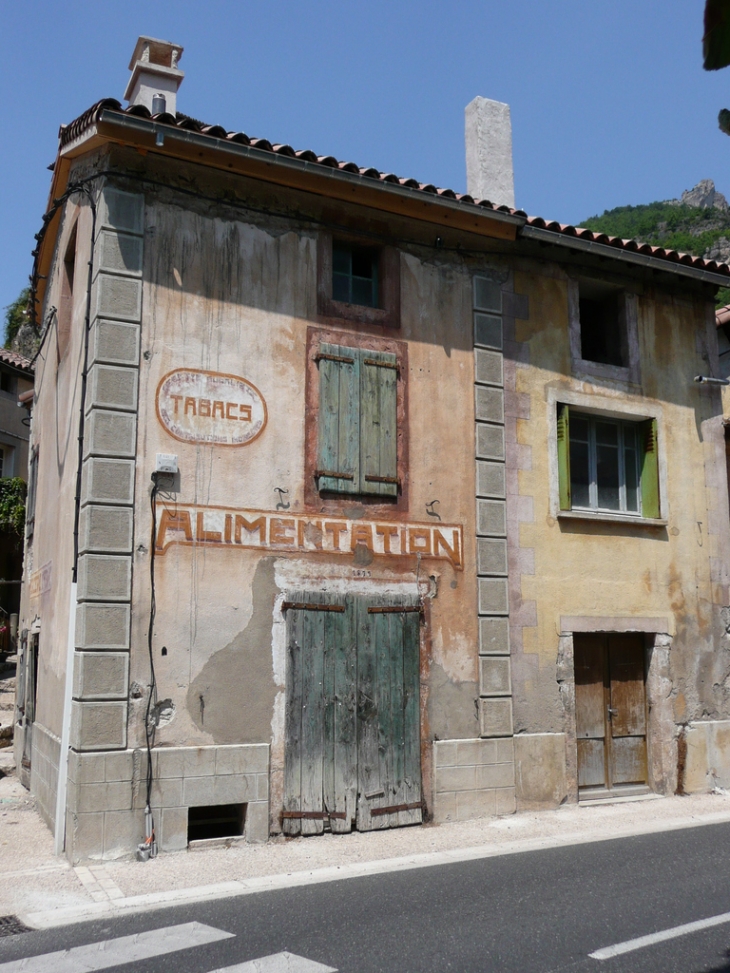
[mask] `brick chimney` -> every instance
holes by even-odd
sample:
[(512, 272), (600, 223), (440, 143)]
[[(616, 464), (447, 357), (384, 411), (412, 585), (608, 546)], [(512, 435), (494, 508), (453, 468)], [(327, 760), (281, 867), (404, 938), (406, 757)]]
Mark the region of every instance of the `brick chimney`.
[(166, 112), (176, 115), (176, 93), (185, 75), (177, 66), (183, 51), (182, 47), (173, 43), (144, 36), (139, 36), (129, 66), (132, 73), (124, 94), (130, 105), (145, 105), (153, 115)]
[(485, 199), (497, 205), (515, 206), (510, 105), (477, 96), (465, 109), (465, 129), (467, 184), (467, 193), (477, 199)]

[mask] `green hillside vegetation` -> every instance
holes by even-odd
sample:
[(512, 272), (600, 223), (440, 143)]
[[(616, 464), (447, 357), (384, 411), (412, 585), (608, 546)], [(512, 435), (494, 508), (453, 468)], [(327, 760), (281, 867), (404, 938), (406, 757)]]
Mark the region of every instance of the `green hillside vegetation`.
[[(594, 231), (627, 239), (634, 239), (656, 246), (688, 253), (702, 257), (723, 237), (730, 239), (730, 211), (724, 211), (714, 208), (701, 208), (672, 204), (668, 202), (656, 202), (644, 205), (618, 207), (587, 219), (579, 225)], [(718, 307), (730, 303), (730, 288), (722, 288), (718, 293)]]

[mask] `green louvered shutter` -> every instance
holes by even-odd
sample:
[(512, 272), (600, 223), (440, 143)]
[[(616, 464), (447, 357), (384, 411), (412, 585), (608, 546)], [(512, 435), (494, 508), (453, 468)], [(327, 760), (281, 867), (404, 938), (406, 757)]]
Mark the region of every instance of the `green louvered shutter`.
[(394, 354), (363, 349), (359, 351), (360, 359), (360, 464), (361, 476), (360, 491), (364, 494), (396, 496), (398, 492), (397, 467), (397, 360)]
[(569, 406), (559, 403), (558, 408), (557, 435), (558, 461), (559, 491), (559, 505), (561, 510), (570, 510), (572, 507), (570, 473), (570, 447), (569, 424)]
[(316, 474), (318, 490), (341, 493), (360, 493), (360, 354), (358, 350), (341, 346), (322, 343), (318, 357), (320, 380), (318, 464)]
[(641, 483), (642, 517), (656, 519), (660, 517), (660, 503), (657, 425), (656, 418), (640, 423), (639, 429), (642, 452), (641, 467)]

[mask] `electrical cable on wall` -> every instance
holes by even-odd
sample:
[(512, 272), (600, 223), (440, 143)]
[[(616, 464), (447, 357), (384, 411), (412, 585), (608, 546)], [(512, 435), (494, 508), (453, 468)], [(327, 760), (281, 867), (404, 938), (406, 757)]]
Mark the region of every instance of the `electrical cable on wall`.
[(155, 566), (156, 540), (157, 527), (156, 506), (157, 496), (159, 491), (158, 472), (153, 472), (152, 477), (153, 486), (150, 495), (151, 520), (150, 561), (150, 608), (147, 640), (150, 670), (150, 684), (145, 716), (145, 730), (147, 754), (145, 821), (145, 840), (138, 845), (137, 856), (139, 860), (147, 860), (151, 857), (155, 857), (157, 852), (154, 821), (151, 809), (151, 796), (153, 780), (152, 751), (155, 740), (156, 723), (151, 722), (152, 710), (157, 701), (157, 687), (153, 648), (153, 640), (156, 611)]

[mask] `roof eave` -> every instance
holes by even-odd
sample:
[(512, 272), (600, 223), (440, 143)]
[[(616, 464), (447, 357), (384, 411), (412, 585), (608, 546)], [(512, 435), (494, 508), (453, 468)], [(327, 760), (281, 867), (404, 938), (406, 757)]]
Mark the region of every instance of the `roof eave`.
[[(111, 140), (127, 142), (155, 154), (206, 164), (225, 171), (254, 176), (267, 181), (451, 227), (501, 239), (514, 240), (520, 227), (525, 224), (525, 217), (461, 202), (393, 183), (379, 182), (359, 173), (353, 173), (204, 134), (177, 128), (168, 124), (103, 108), (97, 117), (95, 132)], [(82, 141), (78, 137), (69, 147), (78, 150)], [(163, 145), (157, 145), (158, 135), (163, 139)]]
[(730, 276), (657, 257), (611, 246), (611, 245), (583, 239), (543, 228), (526, 225), (520, 229), (520, 237), (527, 239), (532, 239), (558, 246), (591, 253), (602, 258), (607, 258), (646, 267), (663, 272), (676, 274), (722, 287), (730, 287)]

